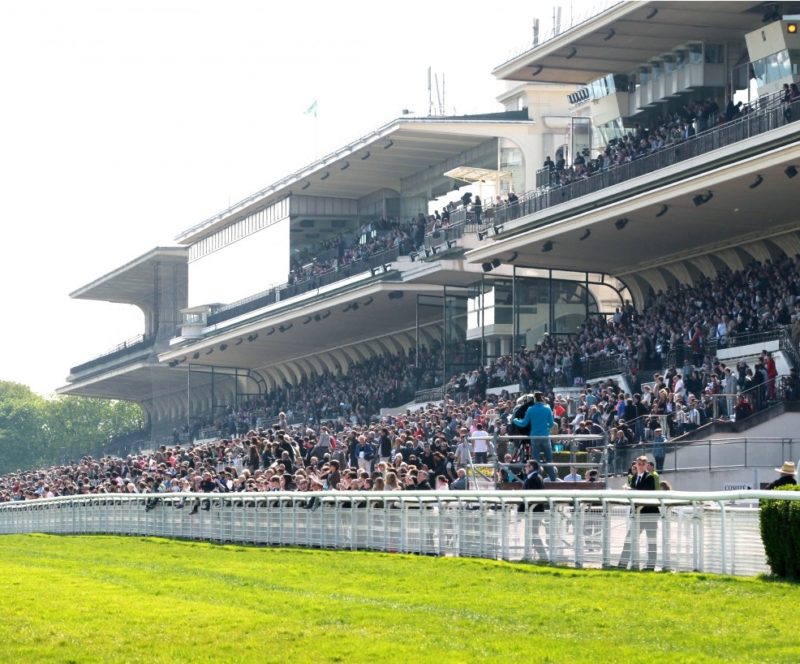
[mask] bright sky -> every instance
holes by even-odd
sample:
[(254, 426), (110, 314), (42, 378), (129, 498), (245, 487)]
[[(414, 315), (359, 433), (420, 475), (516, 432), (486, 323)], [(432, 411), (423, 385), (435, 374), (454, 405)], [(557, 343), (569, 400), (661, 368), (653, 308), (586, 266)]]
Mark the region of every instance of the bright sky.
[[(65, 383), (70, 367), (93, 358), (143, 331), (142, 315), (132, 306), (69, 299), (71, 292), (158, 245), (172, 245), (177, 234), (300, 167), (398, 117), (403, 109), (428, 114), (427, 67), (445, 76), (447, 114), (502, 110), (493, 98), (503, 89), (489, 71), (530, 44), (534, 10), (546, 24), (552, 10), (525, 0), (510, 0), (499, 5), (469, 0), (458, 5), (414, 0), (398, 3), (347, 0), (305, 3), (187, 0), (4, 0), (0, 7), (0, 205), (4, 216), (0, 261), (4, 314), (0, 328), (0, 380), (20, 381), (47, 397)], [(316, 150), (314, 120), (303, 112), (318, 100)]]

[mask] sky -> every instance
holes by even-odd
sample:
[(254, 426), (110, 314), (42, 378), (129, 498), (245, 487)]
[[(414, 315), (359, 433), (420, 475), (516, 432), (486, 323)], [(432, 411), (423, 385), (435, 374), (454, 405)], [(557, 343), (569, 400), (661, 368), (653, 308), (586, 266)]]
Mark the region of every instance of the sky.
[[(4, 311), (0, 328), (0, 379), (21, 382), (46, 397), (65, 384), (70, 369), (143, 332), (143, 317), (136, 307), (68, 298), (70, 293), (157, 246), (173, 246), (176, 235), (280, 178), (400, 116), (404, 109), (428, 115), (427, 70), (445, 76), (445, 112), (460, 114), (503, 110), (494, 99), (505, 88), (490, 75), (493, 68), (530, 46), (535, 11), (547, 25), (549, 5), (513, 0), (498, 5), (468, 0), (457, 5), (411, 0), (398, 4), (354, 1), (295, 3), (188, 0), (4, 0), (0, 5), (0, 209), (3, 215), (0, 266)], [(305, 111), (317, 101), (317, 119)]]

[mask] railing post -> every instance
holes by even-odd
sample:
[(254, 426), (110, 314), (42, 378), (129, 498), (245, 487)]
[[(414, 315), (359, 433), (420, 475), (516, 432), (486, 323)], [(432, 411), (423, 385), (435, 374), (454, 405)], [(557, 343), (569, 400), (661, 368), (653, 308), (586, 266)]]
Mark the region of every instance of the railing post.
[(720, 501), (720, 536), (721, 544), (720, 548), (721, 566), (721, 571), (723, 574), (727, 573), (727, 515), (726, 506), (724, 501)]
[(661, 527), (661, 550), (662, 562), (661, 567), (662, 571), (669, 571), (671, 568), (671, 561), (672, 553), (671, 548), (670, 525), (670, 514), (669, 509), (662, 498), (659, 508)]
[(584, 560), (584, 540), (583, 536), (584, 532), (584, 515), (583, 506), (578, 497), (573, 498), (573, 528), (574, 558), (576, 568), (582, 568)]
[(611, 535), (611, 512), (607, 499), (601, 499), (603, 524), (601, 532), (601, 551), (602, 567), (607, 568), (611, 567), (610, 545)]

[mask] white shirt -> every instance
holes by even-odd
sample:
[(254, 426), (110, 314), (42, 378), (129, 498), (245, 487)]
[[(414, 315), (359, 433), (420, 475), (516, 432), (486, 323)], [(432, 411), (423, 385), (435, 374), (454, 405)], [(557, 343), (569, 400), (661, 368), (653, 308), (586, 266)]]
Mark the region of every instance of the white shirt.
[(477, 430), (472, 433), (473, 443), (473, 451), (476, 453), (481, 453), (488, 452), (488, 441), (487, 443), (489, 437), (488, 433), (482, 430)]

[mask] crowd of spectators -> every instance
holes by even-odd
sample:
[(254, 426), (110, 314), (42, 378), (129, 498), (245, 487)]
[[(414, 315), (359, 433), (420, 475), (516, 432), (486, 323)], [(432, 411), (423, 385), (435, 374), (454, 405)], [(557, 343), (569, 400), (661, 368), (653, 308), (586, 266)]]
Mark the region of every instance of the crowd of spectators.
[[(365, 425), (329, 421), (318, 427), (290, 426), (283, 412), (269, 426), (252, 429), (239, 436), (195, 444), (162, 446), (153, 452), (120, 457), (84, 458), (77, 462), (31, 471), (21, 471), (0, 477), (0, 502), (89, 494), (137, 494), (204, 493), (347, 490), (378, 491), (468, 489), (466, 467), (473, 453), (488, 453), (488, 439), (509, 416), (515, 402), (505, 396), (481, 401), (458, 404), (450, 400), (415, 411), (384, 417)], [(186, 502), (192, 512), (210, 507), (207, 501)], [(158, 503), (149, 499), (145, 509), (153, 509)], [(485, 441), (482, 447), (471, 438)]]
[(406, 255), (414, 249), (411, 231), (412, 223), (402, 224), (395, 220), (388, 220), (382, 219), (364, 224), (355, 233), (343, 233), (312, 246), (306, 246), (290, 258), (290, 271), (287, 282), (290, 285), (298, 284), (330, 272), (339, 270), (346, 271), (353, 264), (394, 249), (398, 250), (400, 255)]
[[(80, 493), (191, 491), (247, 491), (267, 488), (352, 488), (449, 486), (460, 479), (458, 470), (467, 462), (466, 452), (486, 454), (470, 441), (476, 430), (485, 431), (500, 459), (510, 452), (496, 436), (506, 435), (516, 392), (544, 391), (553, 407), (559, 434), (595, 433), (607, 436), (611, 451), (644, 443), (655, 446), (668, 439), (692, 431), (713, 418), (743, 419), (780, 396), (800, 399), (800, 381), (795, 370), (780, 378), (772, 354), (765, 351), (753, 362), (727, 366), (715, 359), (715, 349), (733, 344), (745, 335), (788, 327), (795, 346), (800, 339), (800, 256), (750, 264), (744, 270), (720, 272), (715, 278), (701, 277), (693, 286), (681, 285), (656, 294), (641, 312), (626, 304), (609, 317), (591, 317), (574, 335), (548, 336), (534, 346), (457, 376), (446, 386), (443, 404), (396, 416), (380, 416), (381, 409), (409, 402), (418, 386), (442, 374), (440, 347), (375, 358), (350, 366), (346, 375), (321, 374), (232, 407), (213, 424), (221, 431), (220, 441), (195, 445), (178, 441), (151, 454), (90, 459), (45, 470), (16, 473), (0, 479), (2, 500)], [(629, 371), (630, 393), (612, 381), (586, 381), (586, 367), (594, 360), (620, 358)], [(643, 371), (651, 359), (668, 370), (655, 372), (653, 381), (643, 380)], [(504, 389), (499, 397), (486, 391), (497, 385)]]
[[(727, 367), (714, 361), (716, 349), (734, 344), (752, 334), (789, 326), (795, 346), (800, 339), (800, 259), (784, 257), (772, 261), (756, 262), (739, 271), (722, 270), (715, 278), (702, 277), (692, 286), (680, 285), (656, 294), (641, 312), (626, 304), (609, 317), (597, 316), (589, 319), (572, 335), (548, 335), (532, 347), (493, 359), (485, 366), (456, 374), (444, 389), (455, 401), (483, 400), (489, 388), (546, 392), (554, 403), (559, 389), (587, 386), (592, 375), (627, 374), (633, 393), (622, 396), (609, 385), (591, 417), (612, 436), (617, 436), (616, 421), (638, 420), (631, 428), (635, 442), (651, 438), (657, 421), (666, 437), (683, 434), (715, 417), (740, 418), (769, 404), (779, 393), (796, 399), (799, 391), (792, 374), (779, 381), (774, 360), (767, 353), (756, 362)], [(375, 358), (352, 366), (345, 376), (335, 376), (329, 372), (277, 390), (232, 409), (214, 423), (214, 427), (231, 436), (269, 421), (279, 412), (287, 413), (289, 422), (317, 426), (325, 420), (340, 426), (369, 425), (383, 409), (409, 402), (417, 389), (435, 384), (443, 369), (438, 345), (427, 349), (421, 349), (418, 362), (413, 352)], [(562, 433), (574, 433), (580, 423), (579, 404), (566, 401), (567, 411), (558, 422)], [(621, 415), (630, 400), (637, 416)], [(742, 400), (715, 395), (745, 392)], [(465, 347), (463, 362), (467, 364), (470, 354)], [(651, 382), (653, 368), (660, 377)], [(459, 349), (448, 348), (450, 358)], [(646, 421), (645, 415), (661, 416)]]
[(555, 162), (548, 155), (543, 166), (550, 170), (549, 187), (559, 187), (641, 158), (665, 148), (684, 142), (699, 133), (734, 120), (749, 111), (749, 106), (729, 101), (723, 111), (713, 97), (684, 104), (681, 109), (667, 114), (659, 121), (648, 127), (636, 124), (633, 129), (621, 137), (612, 139), (593, 159), (587, 149), (578, 154), (571, 165), (566, 163), (562, 152), (557, 153)]

